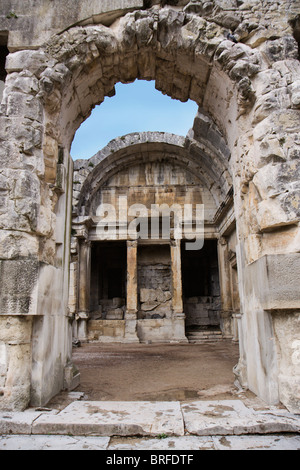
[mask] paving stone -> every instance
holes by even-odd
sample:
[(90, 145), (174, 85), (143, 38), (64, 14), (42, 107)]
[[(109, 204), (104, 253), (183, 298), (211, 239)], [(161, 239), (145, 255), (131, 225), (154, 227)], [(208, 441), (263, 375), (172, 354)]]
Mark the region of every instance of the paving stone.
[(16, 435), (12, 436), (8, 436), (0, 437), (0, 450), (106, 450), (109, 443), (109, 437), (91, 436), (75, 436), (77, 437), (69, 436), (51, 436), (37, 435), (35, 436)]
[(215, 402), (199, 401), (191, 402), (186, 404), (182, 404), (183, 415), (186, 429), (189, 434), (204, 435), (222, 434), (220, 435), (234, 434), (234, 423), (240, 427), (245, 421), (245, 419), (250, 417), (251, 413), (247, 407), (239, 400), (226, 400), (222, 401), (213, 401)]
[(212, 437), (205, 436), (201, 437), (195, 436), (182, 436), (176, 437), (162, 437), (154, 439), (138, 438), (116, 438), (112, 439), (108, 447), (108, 450), (168, 450), (172, 451), (185, 449), (186, 450), (214, 450), (214, 442)]
[(55, 410), (44, 412), (41, 410), (29, 409), (22, 412), (4, 412), (0, 413), (0, 434), (30, 434), (32, 425), (35, 420), (44, 413), (53, 415), (59, 412)]
[(186, 429), (188, 433), (198, 435), (230, 435), (253, 434), (263, 434), (279, 432), (299, 432), (300, 428), (300, 416), (294, 415), (287, 412), (275, 411), (261, 412), (252, 410), (248, 408), (239, 400), (223, 400), (211, 402), (207, 401), (197, 401), (182, 405), (183, 415)]
[(48, 415), (44, 414), (37, 418), (33, 424), (32, 429), (32, 434), (44, 434), (48, 433), (57, 434), (88, 435), (95, 434), (105, 436), (128, 436), (143, 435), (155, 436), (160, 434), (173, 435), (184, 435), (184, 430), (180, 402), (96, 402), (81, 401), (72, 403), (56, 415)]
[(296, 436), (276, 435), (271, 436), (263, 435), (265, 436), (257, 435), (250, 435), (246, 436), (232, 436), (214, 437), (213, 439), (215, 446), (215, 450), (300, 450), (300, 436)]

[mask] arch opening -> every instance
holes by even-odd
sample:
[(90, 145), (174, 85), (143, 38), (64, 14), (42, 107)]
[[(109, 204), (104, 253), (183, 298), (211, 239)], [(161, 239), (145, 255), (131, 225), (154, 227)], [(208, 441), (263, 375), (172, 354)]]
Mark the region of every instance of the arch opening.
[(108, 145), (111, 140), (131, 133), (150, 132), (166, 132), (186, 136), (192, 125), (197, 112), (197, 105), (193, 102), (182, 103), (172, 99), (156, 90), (154, 81), (136, 80), (130, 84), (116, 83), (116, 94), (110, 98), (106, 97), (102, 104), (95, 107), (89, 117), (84, 121), (76, 132), (73, 140), (70, 153), (73, 160), (92, 157), (101, 149)]

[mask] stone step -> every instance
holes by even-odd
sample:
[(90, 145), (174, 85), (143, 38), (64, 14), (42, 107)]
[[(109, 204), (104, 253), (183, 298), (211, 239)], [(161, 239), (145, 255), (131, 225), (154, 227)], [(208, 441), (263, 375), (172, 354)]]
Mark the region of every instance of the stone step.
[(200, 329), (198, 330), (187, 330), (187, 334), (192, 335), (208, 335), (206, 334), (213, 335), (220, 335), (222, 334), (221, 330), (218, 330)]
[(222, 335), (221, 331), (214, 331), (210, 332), (206, 331), (199, 331), (197, 332), (187, 332), (187, 335), (192, 337), (197, 336), (220, 336)]
[(218, 338), (220, 339), (193, 339), (195, 340), (188, 339), (188, 342), (191, 344), (202, 344), (211, 343), (213, 344), (217, 342), (222, 341), (222, 338)]
[(222, 339), (222, 336), (208, 336), (210, 335), (204, 336), (189, 336), (188, 334), (187, 338), (191, 340), (195, 340), (200, 339), (198, 340), (205, 339), (211, 339), (215, 341), (219, 340), (217, 339)]
[(217, 341), (222, 340), (222, 332), (219, 330), (198, 329), (200, 330), (187, 331), (186, 334), (187, 338), (190, 343), (197, 343), (197, 344), (210, 342), (211, 343)]

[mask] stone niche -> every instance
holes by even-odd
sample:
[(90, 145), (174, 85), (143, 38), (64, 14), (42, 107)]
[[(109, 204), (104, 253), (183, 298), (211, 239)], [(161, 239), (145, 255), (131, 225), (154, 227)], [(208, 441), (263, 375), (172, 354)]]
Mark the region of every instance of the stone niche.
[(170, 247), (168, 243), (164, 245), (141, 245), (138, 249), (138, 288), (139, 304), (138, 319), (155, 319), (170, 318), (172, 313), (172, 277), (171, 266)]

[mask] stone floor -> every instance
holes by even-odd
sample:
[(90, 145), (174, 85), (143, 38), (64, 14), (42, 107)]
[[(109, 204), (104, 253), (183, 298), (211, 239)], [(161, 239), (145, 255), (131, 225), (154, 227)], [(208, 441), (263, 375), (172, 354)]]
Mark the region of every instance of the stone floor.
[(72, 449), (132, 450), (175, 450), (179, 449), (192, 450), (209, 449), (213, 450), (256, 449), (270, 449), (293, 450), (300, 449), (300, 415), (291, 414), (285, 409), (276, 406), (257, 409), (245, 405), (242, 400), (201, 400), (186, 402), (171, 401), (157, 402), (84, 401), (80, 393), (72, 393), (70, 398), (74, 400), (62, 410), (29, 408), (23, 412), (1, 412), (0, 417), (0, 450), (11, 449)]
[(73, 358), (82, 376), (82, 382), (74, 392), (61, 392), (42, 408), (29, 408), (22, 413), (0, 412), (0, 450), (100, 450), (112, 452), (148, 450), (175, 452), (179, 450), (300, 450), (300, 415), (291, 414), (283, 405), (268, 406), (253, 394), (235, 386), (232, 368), (238, 357), (237, 345), (227, 341), (212, 345), (111, 345), (88, 344), (74, 350)]
[[(88, 343), (73, 349), (73, 360), (80, 372), (80, 386), (75, 390), (83, 392), (87, 400), (125, 401), (177, 401), (201, 399), (231, 399), (236, 389), (234, 385), (235, 377), (232, 370), (238, 361), (239, 355), (238, 344), (225, 340), (211, 344), (132, 344), (110, 343)], [(57, 407), (63, 395), (57, 397), (52, 401), (51, 406)]]

